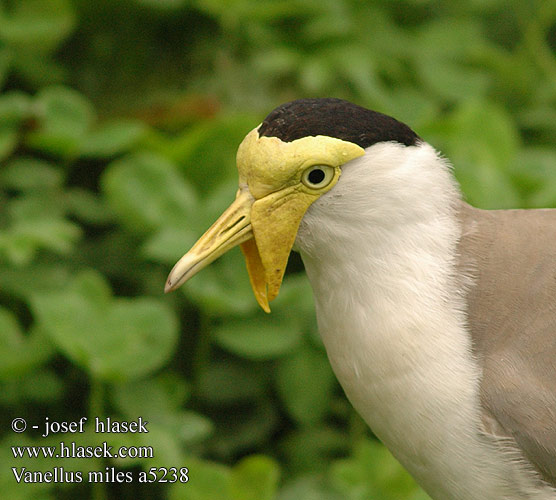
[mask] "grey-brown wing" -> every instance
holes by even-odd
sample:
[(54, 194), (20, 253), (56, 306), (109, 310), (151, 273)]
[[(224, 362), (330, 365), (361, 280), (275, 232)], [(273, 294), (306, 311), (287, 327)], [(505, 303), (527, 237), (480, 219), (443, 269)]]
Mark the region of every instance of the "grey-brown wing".
[(472, 278), (467, 293), (468, 323), (473, 339), (474, 350), (483, 367), (481, 397), (485, 420), (495, 423), (489, 430), (496, 434), (512, 438), (525, 457), (546, 481), (556, 486), (556, 210), (520, 210), (486, 211), (474, 209), (464, 204), (459, 214), (465, 231), (460, 242), (460, 270)]

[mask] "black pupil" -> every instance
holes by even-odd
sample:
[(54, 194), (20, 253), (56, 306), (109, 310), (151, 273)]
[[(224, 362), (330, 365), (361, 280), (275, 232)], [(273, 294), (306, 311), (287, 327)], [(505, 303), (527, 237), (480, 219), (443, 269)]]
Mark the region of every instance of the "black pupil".
[(317, 184), (321, 183), (324, 179), (325, 178), (325, 174), (323, 170), (319, 169), (314, 169), (308, 174), (308, 178), (309, 182), (313, 184)]

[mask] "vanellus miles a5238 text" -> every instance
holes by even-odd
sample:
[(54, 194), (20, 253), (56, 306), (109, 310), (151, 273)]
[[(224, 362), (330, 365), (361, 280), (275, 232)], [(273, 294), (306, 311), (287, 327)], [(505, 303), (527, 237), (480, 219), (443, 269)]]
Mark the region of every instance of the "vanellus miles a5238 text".
[(314, 294), (318, 327), (334, 371), (350, 401), (378, 437), (435, 500), (556, 500), (556, 210), (479, 210), (464, 203), (448, 162), (407, 126), (390, 117), (338, 99), (302, 99), (279, 106), (242, 141), (238, 151), (239, 188), (234, 202), (170, 272), (165, 291), (177, 288), (205, 266), (236, 245), (241, 245), (255, 297), (265, 312), (278, 293), (291, 248), (300, 252)]

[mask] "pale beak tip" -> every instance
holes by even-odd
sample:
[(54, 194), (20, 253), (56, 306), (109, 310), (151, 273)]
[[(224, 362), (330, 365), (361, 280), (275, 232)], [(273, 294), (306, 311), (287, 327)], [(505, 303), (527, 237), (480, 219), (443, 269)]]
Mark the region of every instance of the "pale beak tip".
[(174, 290), (175, 288), (175, 284), (170, 281), (172, 280), (168, 279), (165, 285), (164, 289), (164, 293), (166, 294)]

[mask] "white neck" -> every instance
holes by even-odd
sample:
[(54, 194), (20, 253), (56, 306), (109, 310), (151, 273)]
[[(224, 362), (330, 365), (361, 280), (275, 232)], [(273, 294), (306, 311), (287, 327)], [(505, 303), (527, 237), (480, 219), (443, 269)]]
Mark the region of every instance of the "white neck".
[(465, 300), (462, 284), (457, 282), (454, 271), (460, 229), (457, 219), (459, 192), (447, 165), (428, 144), (408, 147), (384, 142), (367, 148), (367, 154), (344, 166), (338, 184), (310, 207), (301, 223), (296, 244), (300, 251), (314, 292), (319, 328), (333, 368), (349, 399), (376, 434), (434, 499), (543, 499), (549, 496), (535, 496), (533, 485), (501, 455), (500, 449), (481, 433), (479, 396), (480, 370), (472, 355), (471, 340), (465, 326)]

